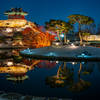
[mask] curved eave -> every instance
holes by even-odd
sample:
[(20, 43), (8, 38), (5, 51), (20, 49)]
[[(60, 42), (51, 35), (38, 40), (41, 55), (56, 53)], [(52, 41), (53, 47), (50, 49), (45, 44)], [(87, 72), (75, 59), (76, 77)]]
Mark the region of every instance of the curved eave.
[(4, 15), (24, 15), (25, 16), (29, 14), (26, 12), (5, 12)]

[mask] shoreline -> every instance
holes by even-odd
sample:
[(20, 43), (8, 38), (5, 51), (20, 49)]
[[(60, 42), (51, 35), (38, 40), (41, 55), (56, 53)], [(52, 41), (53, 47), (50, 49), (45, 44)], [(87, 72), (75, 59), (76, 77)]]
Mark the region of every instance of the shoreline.
[[(26, 49), (20, 52), (20, 55), (24, 57), (39, 59), (48, 60), (53, 60), (68, 61), (100, 61), (100, 48), (92, 47), (85, 46), (87, 47), (76, 46), (75, 48), (69, 47), (63, 47), (59, 48), (53, 47), (47, 47), (32, 49)], [(86, 51), (92, 55), (89, 57), (79, 57), (77, 56), (83, 52)]]

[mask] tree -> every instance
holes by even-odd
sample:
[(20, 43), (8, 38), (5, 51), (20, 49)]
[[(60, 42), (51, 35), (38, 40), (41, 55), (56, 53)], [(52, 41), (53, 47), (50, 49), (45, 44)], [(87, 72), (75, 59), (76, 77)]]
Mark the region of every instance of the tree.
[(90, 36), (90, 33), (84, 32), (83, 34), (82, 32), (82, 37), (85, 38), (85, 39), (88, 43), (88, 36)]
[(79, 92), (83, 91), (87, 89), (91, 86), (91, 83), (88, 81), (86, 81), (81, 78), (81, 74), (82, 68), (83, 67), (81, 61), (80, 64), (78, 72), (78, 81), (76, 82), (74, 82), (74, 80), (72, 85), (70, 85), (69, 90), (73, 92)]
[(78, 29), (79, 31), (78, 32), (80, 40), (80, 45), (82, 45), (82, 37), (81, 26), (84, 25), (89, 25), (95, 22), (94, 21), (91, 17), (90, 17), (82, 15), (76, 14), (75, 15), (71, 15), (67, 17), (71, 20), (68, 21), (72, 24), (78, 23), (79, 27)]
[(61, 41), (60, 34), (63, 33), (64, 33), (64, 42), (66, 42), (66, 35), (68, 32), (68, 31), (73, 29), (72, 25), (71, 24), (61, 20), (50, 20), (50, 21), (45, 23), (45, 27), (47, 30), (56, 32), (58, 37), (59, 41)]
[[(28, 28), (23, 31), (22, 34), (23, 34), (23, 37), (25, 37), (23, 38), (23, 42), (25, 46), (31, 47), (30, 48), (34, 48), (35, 47), (35, 48), (40, 48), (40, 47), (50, 46), (51, 45), (51, 42), (55, 40), (55, 35), (52, 35), (46, 32), (42, 32), (37, 28), (34, 29), (35, 31), (32, 30), (32, 29)], [(39, 33), (37, 33), (37, 30)], [(36, 30), (35, 29), (36, 29)]]

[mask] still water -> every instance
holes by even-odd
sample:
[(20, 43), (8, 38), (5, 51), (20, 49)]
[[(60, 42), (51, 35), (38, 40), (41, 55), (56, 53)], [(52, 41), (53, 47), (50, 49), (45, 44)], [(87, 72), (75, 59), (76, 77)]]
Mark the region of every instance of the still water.
[(99, 97), (100, 91), (100, 62), (69, 62), (57, 61), (37, 60), (28, 58), (24, 58), (19, 55), (19, 50), (0, 50), (0, 91), (10, 92), (19, 93), (25, 95), (29, 95), (45, 97), (49, 97), (68, 98), (73, 99), (77, 98), (81, 100), (81, 99), (85, 98), (94, 98)]

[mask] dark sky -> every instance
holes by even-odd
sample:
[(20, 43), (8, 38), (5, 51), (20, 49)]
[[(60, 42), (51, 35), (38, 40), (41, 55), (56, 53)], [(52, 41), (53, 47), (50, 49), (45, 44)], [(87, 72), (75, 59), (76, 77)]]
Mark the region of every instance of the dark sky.
[(24, 10), (25, 11), (29, 13), (29, 16), (28, 14), (27, 19), (33, 21), (33, 22), (37, 22), (38, 24), (42, 25), (47, 21), (49, 21), (49, 19), (61, 19), (66, 21), (68, 20), (67, 17), (68, 16), (72, 14), (82, 14), (87, 16), (91, 16), (95, 20), (96, 24), (99, 24), (100, 22), (100, 0), (0, 0), (0, 19), (5, 19), (7, 18), (3, 15), (4, 11), (8, 10), (13, 7), (22, 7)]

